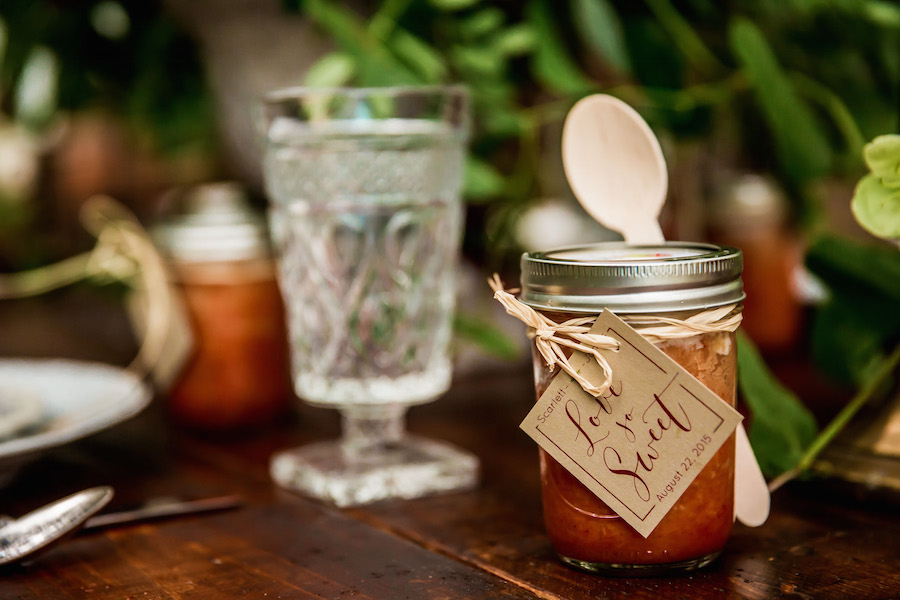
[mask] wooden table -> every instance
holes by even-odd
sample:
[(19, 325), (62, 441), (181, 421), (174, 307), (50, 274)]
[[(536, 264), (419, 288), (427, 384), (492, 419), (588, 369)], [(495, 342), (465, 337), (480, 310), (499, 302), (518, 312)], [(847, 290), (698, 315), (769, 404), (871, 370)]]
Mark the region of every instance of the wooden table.
[[(723, 557), (702, 572), (665, 578), (601, 578), (569, 569), (556, 560), (542, 528), (536, 446), (516, 427), (534, 399), (529, 369), (519, 367), (460, 377), (443, 400), (410, 411), (410, 430), (473, 450), (482, 460), (482, 485), (472, 491), (339, 511), (273, 486), (267, 472), (269, 456), (276, 450), (338, 435), (338, 421), (333, 411), (299, 407), (294, 418), (236, 439), (204, 439), (176, 429), (167, 420), (160, 400), (135, 419), (49, 453), (24, 468), (10, 485), (0, 490), (0, 510), (17, 515), (43, 503), (92, 485), (111, 484), (117, 491), (111, 508), (122, 508), (156, 496), (192, 498), (237, 494), (244, 499), (243, 508), (78, 534), (31, 561), (0, 570), (0, 599), (55, 599), (386, 598), (569, 598), (802, 598), (900, 598), (900, 527), (895, 506), (861, 502), (836, 494), (825, 485), (793, 483), (775, 494), (772, 518), (760, 529), (737, 526)], [(0, 355), (42, 353), (35, 348), (128, 362), (128, 344), (94, 335), (89, 344), (79, 343), (79, 310), (77, 302), (63, 323), (34, 308), (25, 311), (0, 308)], [(41, 344), (32, 336), (12, 338), (10, 331), (35, 327), (54, 334)]]

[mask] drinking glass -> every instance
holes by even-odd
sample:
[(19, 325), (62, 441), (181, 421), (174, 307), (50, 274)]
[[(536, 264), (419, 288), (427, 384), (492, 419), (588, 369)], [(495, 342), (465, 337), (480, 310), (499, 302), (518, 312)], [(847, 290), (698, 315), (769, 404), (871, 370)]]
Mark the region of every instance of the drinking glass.
[(405, 412), (410, 406), (434, 400), (448, 389), (451, 377), (450, 345), (455, 295), (454, 283), (463, 219), (460, 191), (468, 120), (468, 97), (461, 87), (355, 89), (289, 89), (272, 92), (263, 101), (261, 124), (265, 138), (263, 164), (272, 236), (278, 256), (280, 284), (288, 314), (293, 381), (297, 395), (308, 404), (337, 408), (342, 414), (342, 438), (279, 452), (269, 466), (276, 483), (343, 507), (394, 497), (411, 498), (431, 493), (472, 487), (477, 479), (478, 461), (468, 452), (405, 433)]

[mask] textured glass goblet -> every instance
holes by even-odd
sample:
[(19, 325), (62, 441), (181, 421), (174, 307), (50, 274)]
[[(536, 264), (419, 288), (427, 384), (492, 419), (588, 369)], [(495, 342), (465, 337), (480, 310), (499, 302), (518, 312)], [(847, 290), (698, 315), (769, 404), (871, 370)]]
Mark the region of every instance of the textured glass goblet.
[(454, 283), (463, 218), (460, 190), (468, 122), (465, 90), (455, 87), (351, 89), (286, 89), (269, 94), (262, 105), (265, 140), (263, 168), (270, 209), (270, 226), (278, 255), (280, 284), (287, 308), (295, 392), (307, 403), (336, 408), (342, 413), (342, 438), (285, 451), (273, 456), (270, 473), (278, 484), (344, 507), (394, 497), (408, 498), (469, 487), (476, 483), (478, 463), (470, 454), (438, 442), (405, 434), (405, 412), (409, 406), (432, 401), (448, 389), (451, 377), (450, 342), (455, 293)]

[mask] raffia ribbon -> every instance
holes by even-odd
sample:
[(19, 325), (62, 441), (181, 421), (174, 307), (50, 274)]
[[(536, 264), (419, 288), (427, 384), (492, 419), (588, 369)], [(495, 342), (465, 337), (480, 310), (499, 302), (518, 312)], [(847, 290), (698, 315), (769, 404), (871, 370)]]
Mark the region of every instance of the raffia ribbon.
[(80, 216), (85, 228), (98, 239), (92, 250), (46, 266), (23, 272), (0, 275), (0, 300), (30, 298), (89, 278), (101, 284), (116, 281), (125, 282), (135, 290), (143, 289), (147, 296), (146, 327), (138, 354), (127, 368), (142, 378), (148, 375), (160, 361), (165, 350), (166, 339), (172, 317), (173, 294), (165, 261), (158, 253), (153, 243), (134, 215), (121, 204), (106, 196), (95, 196), (88, 200), (82, 208)]
[[(619, 345), (617, 340), (609, 336), (588, 333), (595, 320), (593, 316), (581, 317), (557, 323), (517, 299), (513, 294), (516, 290), (506, 291), (498, 275), (494, 274), (488, 281), (496, 299), (503, 305), (507, 313), (528, 325), (528, 337), (534, 340), (537, 349), (550, 369), (557, 365), (574, 379), (587, 392), (595, 397), (601, 396), (608, 390), (612, 380), (612, 369), (600, 350), (618, 351)], [(654, 344), (669, 340), (688, 338), (705, 333), (724, 332), (734, 332), (740, 325), (743, 316), (735, 310), (737, 305), (733, 304), (700, 312), (683, 320), (653, 315), (625, 315), (619, 317), (632, 325), (646, 325), (638, 331), (641, 336)], [(604, 381), (599, 385), (592, 383), (578, 373), (571, 365), (563, 347), (589, 354), (600, 366), (604, 374)]]

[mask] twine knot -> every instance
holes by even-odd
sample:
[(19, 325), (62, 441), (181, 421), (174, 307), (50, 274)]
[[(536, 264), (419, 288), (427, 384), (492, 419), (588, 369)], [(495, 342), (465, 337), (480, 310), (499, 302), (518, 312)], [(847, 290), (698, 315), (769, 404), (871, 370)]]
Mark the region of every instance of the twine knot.
[(543, 340), (547, 340), (551, 339), (555, 334), (555, 330), (550, 328), (540, 327), (530, 332), (533, 337)]

